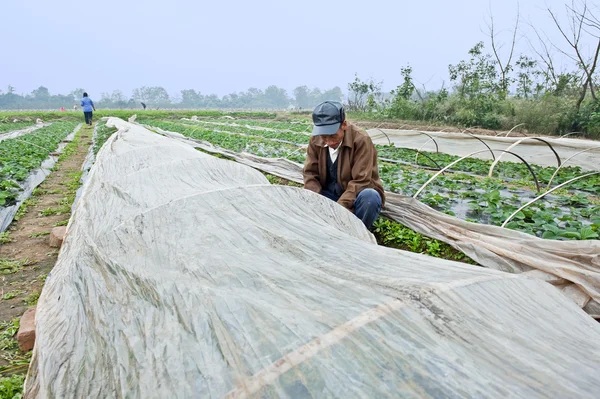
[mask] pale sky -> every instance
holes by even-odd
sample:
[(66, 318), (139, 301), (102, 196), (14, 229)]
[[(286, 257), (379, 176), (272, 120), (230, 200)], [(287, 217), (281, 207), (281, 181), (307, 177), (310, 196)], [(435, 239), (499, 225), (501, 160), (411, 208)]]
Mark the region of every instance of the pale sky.
[[(485, 20), (491, 6), (497, 28), (505, 30), (497, 40), (508, 43), (518, 4), (516, 0), (420, 0), (328, 0), (277, 1), (271, 0), (232, 0), (210, 1), (186, 0), (103, 0), (95, 2), (76, 0), (49, 1), (45, 0), (15, 1), (3, 0), (0, 5), (2, 48), (0, 63), (0, 90), (12, 84), (19, 94), (25, 94), (44, 84), (53, 94), (64, 93), (81, 86), (94, 98), (99, 98), (100, 93), (120, 89), (128, 96), (134, 88), (142, 86), (163, 86), (174, 96), (182, 89), (193, 88), (205, 94), (215, 93), (221, 95), (254, 87), (263, 89), (272, 84), (285, 88), (289, 94), (298, 85), (327, 89), (339, 85), (345, 93), (356, 72), (363, 80), (370, 77), (384, 81), (384, 89), (388, 90), (400, 83), (400, 67), (410, 63), (416, 81), (427, 85), (427, 89), (439, 89), (444, 81), (449, 86), (448, 65), (467, 58), (467, 51), (479, 41), (486, 41)], [(563, 16), (565, 0), (520, 0), (523, 35), (532, 30), (525, 23), (531, 22), (558, 43), (564, 44), (545, 9), (548, 5)], [(530, 53), (527, 41), (521, 38), (516, 51)]]

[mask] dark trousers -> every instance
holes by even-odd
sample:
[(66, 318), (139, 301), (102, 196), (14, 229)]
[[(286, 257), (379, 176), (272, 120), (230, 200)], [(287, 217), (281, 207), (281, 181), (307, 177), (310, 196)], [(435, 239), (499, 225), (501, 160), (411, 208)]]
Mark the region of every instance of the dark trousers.
[[(382, 205), (382, 201), (381, 197), (377, 191), (373, 189), (367, 188), (360, 191), (354, 203), (354, 213), (358, 218), (362, 220), (366, 227), (370, 229), (380, 213)], [(340, 197), (324, 188), (321, 192), (322, 195), (336, 202)]]
[(85, 122), (86, 124), (91, 125), (92, 123), (93, 112), (92, 111), (86, 112), (88, 111), (84, 112)]

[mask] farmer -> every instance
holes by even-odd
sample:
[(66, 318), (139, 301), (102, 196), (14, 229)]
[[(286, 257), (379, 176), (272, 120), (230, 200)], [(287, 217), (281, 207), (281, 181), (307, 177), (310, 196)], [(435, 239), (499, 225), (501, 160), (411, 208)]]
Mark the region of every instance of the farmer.
[(327, 101), (318, 105), (314, 110), (312, 116), (314, 125), (307, 151), (307, 155), (303, 170), (304, 188), (320, 194), (336, 202), (350, 210), (370, 229), (380, 212), (385, 198), (382, 183), (378, 176), (377, 153), (375, 147), (367, 133), (346, 121), (344, 108), (340, 102)]
[(95, 107), (92, 100), (88, 97), (88, 93), (84, 91), (83, 96), (83, 97), (80, 104), (83, 110), (85, 119), (85, 123), (91, 126), (92, 124), (93, 111), (95, 111)]

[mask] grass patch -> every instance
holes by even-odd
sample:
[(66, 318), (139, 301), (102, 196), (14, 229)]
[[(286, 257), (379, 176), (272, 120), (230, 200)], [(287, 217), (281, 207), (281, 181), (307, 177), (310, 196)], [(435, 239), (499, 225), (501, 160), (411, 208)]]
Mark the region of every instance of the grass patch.
[(67, 220), (60, 221), (55, 223), (54, 226), (56, 227), (63, 226), (67, 226), (67, 225), (69, 221), (69, 219), (65, 219)]
[(31, 293), (26, 297), (23, 300), (27, 306), (31, 306), (29, 307), (36, 305), (40, 296), (41, 292), (39, 291), (35, 291)]
[(45, 209), (40, 212), (40, 216), (44, 216), (61, 215), (70, 213), (71, 209), (69, 205), (68, 204), (64, 204), (57, 207), (50, 207)]
[(20, 318), (14, 318), (11, 320), (0, 323), (0, 350), (13, 350), (18, 348), (18, 342), (13, 338), (18, 331), (20, 323)]
[(40, 187), (36, 187), (32, 192), (32, 196), (42, 196), (48, 194), (48, 191)]
[(9, 300), (14, 298), (25, 293), (25, 291), (21, 290), (12, 290), (2, 295), (1, 299), (5, 300)]
[(16, 260), (5, 258), (0, 259), (0, 274), (13, 274), (21, 270), (24, 266), (29, 264), (28, 259), (20, 260)]
[(46, 256), (50, 257), (57, 256), (59, 254), (59, 250), (57, 249), (51, 251), (47, 253), (46, 252)]
[[(67, 174), (68, 179), (65, 185), (69, 191), (69, 193), (74, 194), (80, 186), (81, 184), (81, 179), (83, 172), (81, 171), (74, 171)], [(73, 202), (72, 199), (71, 202)]]
[(30, 233), (29, 238), (37, 238), (49, 235), (51, 233), (48, 231), (43, 231), (45, 232), (40, 232), (31, 234)]
[(37, 197), (30, 197), (23, 202), (15, 215), (14, 220), (19, 220), (28, 212), (29, 208), (38, 204), (39, 200)]
[(1, 233), (0, 234), (0, 244), (6, 244), (14, 241), (11, 236), (10, 232), (3, 232)]
[(58, 165), (71, 156), (76, 152), (80, 142), (80, 130), (75, 136), (73, 140), (68, 144), (65, 147), (60, 155), (58, 159), (57, 164)]

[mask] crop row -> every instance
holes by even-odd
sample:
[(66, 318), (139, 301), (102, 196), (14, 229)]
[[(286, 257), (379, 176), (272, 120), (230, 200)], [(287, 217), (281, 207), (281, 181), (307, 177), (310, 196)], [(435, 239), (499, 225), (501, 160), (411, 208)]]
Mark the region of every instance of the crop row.
[(283, 121), (275, 121), (251, 119), (238, 119), (227, 121), (220, 119), (201, 119), (195, 122), (200, 122), (216, 124), (221, 124), (226, 123), (244, 126), (245, 125), (280, 130), (286, 130), (299, 133), (310, 133), (312, 129), (312, 124), (307, 120), (302, 120), (289, 122)]
[[(463, 173), (454, 173), (440, 176), (421, 193), (418, 199), (433, 208), (468, 221), (487, 224), (500, 225), (516, 210), (536, 196), (535, 192), (492, 178), (483, 178)], [(550, 195), (519, 212), (507, 227), (545, 238), (559, 238), (586, 239), (597, 238), (600, 231), (600, 205), (591, 201), (586, 195), (565, 193), (558, 195)], [(386, 190), (406, 195), (412, 195), (435, 173), (402, 165), (381, 163), (380, 174)]]
[[(259, 139), (261, 138), (286, 142), (293, 144), (302, 145), (307, 144), (310, 136), (302, 134), (283, 131), (269, 130), (259, 130), (237, 125), (219, 125), (209, 124), (199, 121), (184, 121), (168, 122), (188, 128), (193, 127), (206, 130), (205, 131), (226, 133), (242, 135), (252, 137)], [(153, 124), (156, 123), (152, 121), (140, 120), (139, 123)]]
[[(531, 185), (534, 180), (526, 164), (506, 161), (500, 161), (494, 169), (494, 176), (504, 179), (517, 180), (517, 183)], [(487, 176), (493, 161), (474, 158), (467, 158), (453, 166), (451, 170), (467, 172), (481, 176)], [(399, 148), (391, 145), (389, 146), (378, 146), (378, 153), (380, 158), (396, 160), (415, 164), (416, 151), (404, 148)], [(417, 161), (419, 165), (433, 168), (444, 167), (460, 157), (441, 153), (422, 152)], [(600, 174), (571, 183), (569, 188), (588, 192), (595, 195), (600, 195)], [(552, 181), (553, 186), (567, 181), (585, 173), (579, 166), (564, 166)], [(532, 169), (541, 185), (546, 186), (557, 168), (547, 167), (531, 164)]]
[(169, 131), (177, 132), (194, 139), (207, 141), (216, 146), (236, 152), (246, 152), (265, 157), (284, 157), (299, 162), (304, 162), (304, 154), (298, 146), (274, 141), (263, 137), (251, 136), (221, 132), (208, 129), (198, 126), (189, 126), (179, 123), (164, 121), (145, 121), (151, 126), (160, 128)]
[(0, 121), (0, 134), (12, 131), (19, 130), (26, 128), (33, 125), (33, 123), (31, 122), (16, 122)]
[(40, 166), (43, 161), (57, 148), (60, 141), (73, 131), (77, 124), (76, 122), (56, 122), (51, 125), (37, 130), (17, 138), (4, 140), (0, 144), (0, 207), (9, 204), (15, 200), (18, 194), (22, 189), (20, 184), (24, 181), (32, 170)]

